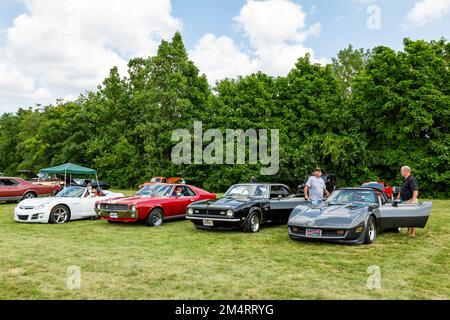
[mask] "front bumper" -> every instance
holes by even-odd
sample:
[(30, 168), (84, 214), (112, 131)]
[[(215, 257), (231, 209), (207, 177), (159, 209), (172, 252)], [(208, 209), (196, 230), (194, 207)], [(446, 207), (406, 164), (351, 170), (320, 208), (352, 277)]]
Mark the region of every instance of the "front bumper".
[(98, 209), (96, 208), (95, 210), (97, 214), (97, 215), (100, 219), (108, 221), (127, 222), (134, 222), (138, 221), (138, 211), (134, 212), (130, 210), (122, 211), (110, 211), (102, 209)]
[(16, 222), (25, 223), (48, 223), (49, 219), (49, 212), (48, 212), (44, 209), (40, 210), (30, 209), (21, 209), (17, 207), (16, 207), (14, 211), (14, 219)]
[[(235, 217), (233, 218), (219, 217), (203, 215), (187, 215), (185, 219), (192, 221), (197, 228), (206, 229), (229, 230), (238, 229), (242, 227), (245, 222), (245, 218), (241, 218)], [(205, 225), (204, 223), (205, 219), (207, 221), (212, 221), (213, 225)]]
[[(288, 233), (290, 238), (294, 240), (307, 241), (333, 242), (337, 243), (350, 244), (358, 244), (364, 242), (365, 228), (362, 226), (360, 226), (348, 229), (342, 228), (323, 228), (307, 226), (293, 225), (288, 225)], [(322, 237), (310, 237), (306, 235), (306, 229), (314, 229), (322, 231)], [(344, 234), (341, 235), (337, 234), (337, 230), (344, 231)]]

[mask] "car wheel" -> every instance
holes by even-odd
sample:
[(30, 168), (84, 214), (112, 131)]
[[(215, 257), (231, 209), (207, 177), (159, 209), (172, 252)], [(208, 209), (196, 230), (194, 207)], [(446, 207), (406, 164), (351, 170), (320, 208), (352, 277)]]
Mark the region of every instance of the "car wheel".
[(49, 221), (50, 223), (55, 224), (63, 224), (70, 220), (70, 214), (69, 210), (66, 206), (62, 205), (56, 205), (52, 210), (50, 214)]
[(33, 192), (28, 192), (24, 194), (23, 199), (29, 199), (36, 198), (37, 195)]
[(370, 216), (368, 220), (367, 227), (366, 227), (364, 244), (372, 244), (376, 241), (377, 233), (376, 222), (372, 215)]
[(147, 217), (145, 221), (146, 225), (149, 226), (161, 226), (163, 223), (164, 219), (163, 210), (160, 208), (154, 208)]
[(260, 228), (260, 218), (258, 213), (257, 212), (253, 212), (248, 218), (246, 223), (245, 230), (248, 232), (256, 233), (259, 232)]
[(392, 228), (386, 229), (386, 232), (395, 233), (401, 233), (402, 229), (403, 228), (398, 227), (400, 228)]

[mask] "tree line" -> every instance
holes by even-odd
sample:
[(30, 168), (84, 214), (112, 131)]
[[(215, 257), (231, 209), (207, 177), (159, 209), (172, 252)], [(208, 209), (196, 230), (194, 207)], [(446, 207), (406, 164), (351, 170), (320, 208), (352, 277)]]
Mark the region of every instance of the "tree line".
[[(450, 43), (446, 40), (429, 41), (404, 39), (404, 49), (399, 52), (383, 45), (369, 50), (356, 49), (351, 46), (341, 50), (328, 65), (313, 64), (308, 55), (300, 58), (287, 76), (273, 77), (260, 72), (246, 76), (218, 81), (214, 87), (209, 86), (207, 79), (189, 59), (180, 34), (176, 33), (171, 41), (162, 41), (155, 56), (129, 60), (127, 77), (121, 77), (116, 66), (96, 90), (82, 94), (73, 102), (59, 101), (51, 105), (20, 109), (15, 114), (5, 113), (0, 118), (0, 172), (15, 175), (20, 169), (37, 170), (47, 166), (71, 162), (97, 169), (101, 178), (120, 188), (132, 188), (153, 176), (181, 176), (195, 184), (216, 192), (225, 190), (230, 184), (249, 180), (253, 175), (260, 181), (282, 182), (294, 187), (301, 183), (314, 167), (319, 166), (325, 171), (338, 174), (339, 186), (356, 186), (367, 180), (388, 179), (393, 186), (401, 183), (399, 170), (402, 165), (410, 165), (424, 195), (440, 197), (450, 196)], [(279, 129), (280, 143), (280, 169), (277, 175), (269, 177), (260, 176), (260, 165), (176, 165), (171, 162), (172, 130), (180, 128), (192, 129), (194, 121), (202, 121), (204, 129)]]

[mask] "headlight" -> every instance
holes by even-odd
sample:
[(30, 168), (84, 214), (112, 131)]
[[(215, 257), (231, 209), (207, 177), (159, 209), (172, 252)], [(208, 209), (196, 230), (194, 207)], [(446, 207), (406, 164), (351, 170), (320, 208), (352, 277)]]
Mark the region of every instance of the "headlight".
[(230, 218), (234, 216), (234, 214), (233, 210), (228, 210), (226, 213), (229, 218), (230, 216)]
[(191, 215), (195, 212), (194, 211), (193, 208), (188, 208), (188, 214)]
[(35, 207), (34, 209), (37, 210), (44, 209), (48, 204), (49, 203), (45, 203), (41, 204)]
[(131, 211), (136, 212), (136, 207), (134, 204), (131, 208)]

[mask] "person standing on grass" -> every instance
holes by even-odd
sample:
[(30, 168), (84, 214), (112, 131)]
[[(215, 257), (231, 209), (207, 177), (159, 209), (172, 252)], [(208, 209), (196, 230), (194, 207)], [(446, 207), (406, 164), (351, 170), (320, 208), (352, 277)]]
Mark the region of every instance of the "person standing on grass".
[(315, 207), (321, 204), (324, 198), (329, 196), (329, 192), (326, 188), (325, 181), (321, 177), (322, 173), (320, 168), (315, 168), (312, 176), (308, 180), (305, 186), (304, 190), (304, 194), (305, 200), (310, 200)]
[[(414, 204), (418, 203), (418, 199), (419, 191), (417, 180), (411, 174), (411, 169), (407, 166), (403, 166), (400, 171), (405, 180), (402, 185), (400, 192), (397, 197), (397, 199), (407, 203)], [(408, 236), (416, 236), (415, 228), (408, 228)]]

